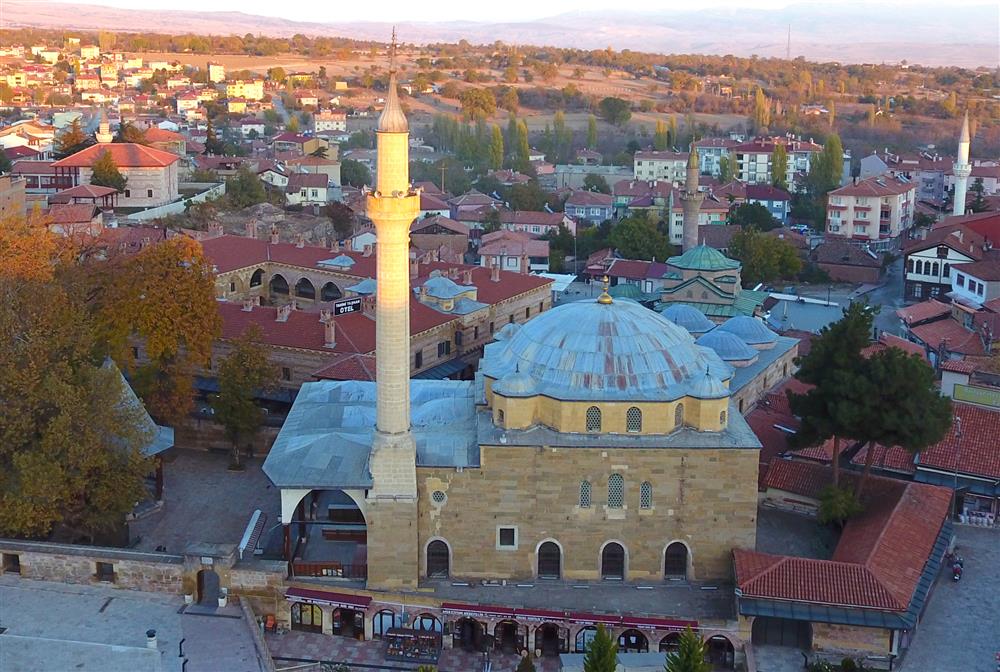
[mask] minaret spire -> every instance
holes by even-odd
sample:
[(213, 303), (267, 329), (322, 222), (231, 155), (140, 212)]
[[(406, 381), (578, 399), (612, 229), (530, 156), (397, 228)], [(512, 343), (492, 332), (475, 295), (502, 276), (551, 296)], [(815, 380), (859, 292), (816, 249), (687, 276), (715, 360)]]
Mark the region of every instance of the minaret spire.
[(389, 81), (385, 107), (379, 119), (376, 131), (398, 133), (408, 133), (408, 123), (398, 97), (398, 88), (396, 76), (396, 53), (397, 49), (396, 36), (394, 27), (392, 42), (390, 48)]
[(953, 206), (952, 215), (965, 215), (966, 197), (968, 185), (968, 179), (971, 174), (971, 166), (969, 162), (971, 141), (968, 110), (966, 109), (963, 120), (958, 147), (958, 152), (953, 168), (955, 179)]
[(685, 186), (680, 197), (682, 203), (683, 213), (682, 246), (684, 251), (692, 249), (698, 245), (698, 221), (701, 204), (704, 199), (704, 194), (699, 191), (699, 165), (697, 147), (692, 143), (690, 149), (689, 157), (687, 165)]

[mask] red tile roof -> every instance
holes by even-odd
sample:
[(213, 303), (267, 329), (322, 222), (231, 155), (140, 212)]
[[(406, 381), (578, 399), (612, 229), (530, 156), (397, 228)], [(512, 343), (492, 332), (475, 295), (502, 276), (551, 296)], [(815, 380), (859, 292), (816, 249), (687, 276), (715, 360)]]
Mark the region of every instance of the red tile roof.
[(50, 207), (48, 213), (53, 223), (58, 225), (69, 224), (87, 223), (91, 222), (97, 213), (97, 209), (95, 205), (86, 203), (78, 204), (70, 204), (55, 204)]
[(913, 325), (950, 314), (951, 310), (949, 305), (932, 299), (920, 303), (896, 310), (896, 315), (908, 325)]
[[(898, 446), (887, 449), (880, 444), (876, 444), (870, 449), (874, 451), (873, 462), (873, 467), (911, 474), (915, 473), (914, 454)], [(864, 446), (851, 460), (852, 464), (864, 465), (867, 459), (869, 448)]]
[(953, 407), (954, 417), (959, 420), (961, 425), (961, 438), (956, 433), (957, 422), (953, 423), (953, 427), (942, 441), (926, 449), (918, 455), (917, 465), (951, 471), (958, 467), (959, 472), (994, 479), (1000, 479), (1000, 442), (997, 438), (1000, 434), (1000, 411), (988, 409), (965, 403), (955, 403)]
[(60, 191), (48, 199), (52, 203), (68, 203), (74, 198), (83, 198), (98, 199), (118, 192), (115, 188), (88, 184), (82, 184), (77, 186)]
[(769, 185), (763, 184), (751, 184), (746, 186), (745, 190), (747, 199), (758, 200), (779, 200), (788, 201), (792, 198), (788, 191)]
[(106, 152), (110, 153), (116, 165), (120, 168), (146, 168), (167, 167), (178, 161), (179, 157), (175, 154), (154, 148), (132, 143), (104, 143), (91, 146), (51, 164), (57, 168), (61, 167), (76, 168), (89, 167)]
[(968, 329), (950, 318), (909, 327), (911, 334), (924, 343), (929, 348), (936, 349), (944, 343), (946, 349), (951, 352), (967, 355), (982, 355), (986, 353), (981, 336), (976, 332)]
[(956, 224), (945, 227), (933, 228), (927, 235), (925, 239), (921, 239), (909, 241), (904, 245), (904, 254), (910, 254), (944, 245), (956, 251), (973, 259), (978, 259), (982, 256), (983, 248), (986, 239), (980, 234), (964, 224)]
[(940, 368), (942, 371), (946, 371), (958, 373), (970, 374), (978, 370), (979, 366), (975, 361), (967, 360), (960, 360), (946, 359), (941, 363)]
[[(415, 220), (411, 225), (411, 233), (419, 233), (425, 229), (434, 226), (439, 226), (460, 235), (469, 235), (469, 227), (462, 223), (440, 215)], [(448, 209), (446, 205), (444, 209)]]
[(480, 256), (496, 256), (500, 255), (519, 256), (524, 255), (537, 258), (549, 256), (549, 242), (545, 240), (539, 240), (521, 232), (503, 230), (484, 235), (478, 251)]
[(651, 278), (660, 279), (668, 270), (666, 263), (649, 261), (624, 259), (616, 259), (611, 262), (611, 265), (608, 270), (608, 275), (614, 277), (618, 277), (636, 280)]
[(782, 458), (772, 460), (763, 479), (764, 488), (772, 488), (811, 498), (818, 498), (820, 491), (831, 481), (828, 467), (802, 460)]
[(345, 353), (335, 357), (331, 363), (313, 374), (318, 379), (372, 381), (376, 381), (376, 359), (374, 355), (350, 353)]
[(957, 224), (962, 224), (992, 242), (995, 247), (1000, 247), (1000, 212), (991, 211), (975, 214), (945, 217), (942, 221), (931, 228), (935, 230)]
[(144, 136), (147, 142), (171, 142), (186, 141), (185, 137), (179, 133), (160, 128), (157, 126), (152, 126), (144, 131)]
[(323, 173), (294, 173), (289, 176), (286, 191), (293, 194), (303, 188), (327, 188), (329, 184), (329, 177)]
[(962, 264), (956, 268), (965, 274), (972, 276), (973, 278), (987, 282), (993, 282), (1000, 281), (1000, 251), (992, 250), (984, 253), (982, 260)]
[(906, 181), (886, 175), (882, 175), (864, 179), (829, 192), (830, 196), (876, 197), (880, 197), (904, 194), (916, 188), (916, 182)]
[(566, 205), (573, 206), (587, 206), (610, 207), (613, 201), (612, 195), (582, 190), (578, 190), (573, 192), (566, 201)]
[(917, 344), (885, 332), (882, 332), (879, 336), (879, 340), (862, 350), (861, 355), (867, 358), (890, 347), (894, 347), (900, 349), (909, 354), (913, 354), (919, 356), (926, 361), (928, 361), (925, 348)]

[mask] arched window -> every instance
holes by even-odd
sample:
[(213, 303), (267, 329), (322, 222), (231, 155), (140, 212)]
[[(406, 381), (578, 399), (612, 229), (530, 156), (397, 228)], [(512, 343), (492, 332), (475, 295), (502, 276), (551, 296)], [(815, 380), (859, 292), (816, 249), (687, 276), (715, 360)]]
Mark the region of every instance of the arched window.
[(264, 273), (263, 269), (257, 269), (252, 275), (249, 283), (250, 287), (256, 287), (261, 285), (262, 283)]
[(295, 290), (296, 296), (303, 298), (311, 299), (315, 299), (315, 288), (311, 282), (306, 278), (301, 278), (296, 285)]
[(916, 259), (915, 265), (914, 272), (918, 274), (923, 274), (923, 261), (918, 259), (917, 261)]
[(914, 270), (914, 260), (912, 259), (907, 259), (906, 266), (907, 273), (908, 272), (913, 272)]
[(612, 474), (608, 481), (608, 508), (622, 508), (624, 504), (624, 480), (622, 474)]
[(652, 487), (650, 482), (646, 481), (640, 485), (640, 509), (652, 509)]
[(587, 626), (579, 630), (575, 639), (575, 651), (578, 653), (585, 653), (590, 643), (595, 637), (597, 633), (597, 628), (593, 626)]
[(502, 425), (504, 423), (505, 417), (504, 410), (502, 409), (498, 409), (497, 412), (497, 422)]
[(672, 632), (663, 637), (660, 641), (659, 646), (659, 651), (662, 653), (669, 653), (677, 651), (679, 648), (681, 634), (677, 632)]
[(675, 414), (674, 423), (676, 428), (680, 428), (684, 423), (684, 408), (682, 403), (678, 403), (675, 409)]
[(546, 541), (539, 546), (537, 557), (538, 577), (542, 579), (559, 579), (561, 576), (561, 550), (557, 544), (550, 541)]
[(428, 578), (448, 578), (449, 574), (449, 550), (447, 545), (444, 541), (438, 540), (434, 540), (429, 543), (427, 547), (427, 556), (426, 560), (427, 574)]
[(950, 264), (948, 263), (944, 263), (943, 266), (943, 274), (942, 272), (943, 277), (950, 277)]
[(603, 547), (601, 558), (601, 578), (607, 580), (624, 580), (625, 574), (625, 552), (623, 547), (619, 543), (611, 542)]
[(321, 287), (321, 301), (332, 301), (341, 298), (342, 294), (338, 286), (332, 282), (328, 282)]
[(412, 625), (414, 629), (425, 631), (442, 632), (443, 628), (441, 621), (431, 614), (425, 613), (415, 618)]
[(720, 414), (720, 424), (721, 426), (725, 426), (727, 417), (726, 411), (721, 411)]
[(582, 508), (588, 508), (591, 506), (592, 498), (592, 487), (589, 481), (584, 480), (580, 482), (579, 505)]
[(938, 274), (939, 266), (938, 262), (933, 262), (931, 268), (932, 268), (931, 273), (932, 275), (937, 276)]
[(403, 626), (401, 616), (396, 614), (391, 610), (386, 609), (378, 612), (373, 616), (373, 639), (380, 639), (390, 628)]
[(291, 610), (291, 628), (294, 630), (301, 630), (313, 632), (322, 632), (323, 613), (319, 605), (300, 603), (293, 603)]
[(269, 288), (271, 293), (286, 295), (289, 293), (289, 288), (288, 283), (282, 275), (276, 274), (270, 279)]
[(636, 407), (632, 407), (627, 410), (626, 419), (626, 426), (627, 432), (637, 433), (642, 431), (642, 413), (640, 409)]
[(688, 566), (688, 549), (682, 542), (673, 542), (665, 549), (664, 568), (664, 578), (687, 578)]
[(595, 406), (587, 408), (586, 415), (586, 430), (589, 432), (600, 432), (602, 421), (601, 410)]

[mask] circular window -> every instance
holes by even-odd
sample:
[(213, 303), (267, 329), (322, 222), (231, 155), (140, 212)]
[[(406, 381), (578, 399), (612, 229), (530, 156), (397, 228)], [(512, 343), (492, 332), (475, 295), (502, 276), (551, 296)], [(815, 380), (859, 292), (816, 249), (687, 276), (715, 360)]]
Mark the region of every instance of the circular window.
[(438, 504), (441, 504), (445, 502), (447, 498), (446, 494), (443, 491), (437, 490), (432, 493), (432, 501)]

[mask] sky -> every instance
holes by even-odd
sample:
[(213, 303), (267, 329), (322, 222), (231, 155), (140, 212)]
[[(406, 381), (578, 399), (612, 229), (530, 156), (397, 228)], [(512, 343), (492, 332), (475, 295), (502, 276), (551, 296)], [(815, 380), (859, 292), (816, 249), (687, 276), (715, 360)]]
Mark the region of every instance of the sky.
[[(508, 0), (501, 3), (471, 2), (467, 0), (433, 0), (421, 3), (410, 0), (383, 0), (378, 4), (383, 9), (377, 16), (371, 12), (372, 3), (333, 2), (329, 0), (302, 0), (289, 4), (265, 0), (124, 0), (80, 0), (81, 3), (147, 10), (167, 9), (205, 11), (234, 11), (301, 21), (422, 21), (469, 20), (490, 22), (529, 21), (573, 11), (605, 11), (614, 7), (605, 0)], [(760, 9), (777, 9), (793, 4), (827, 4), (828, 0), (700, 0), (696, 7), (750, 7)], [(691, 0), (629, 0), (626, 8), (630, 11), (675, 10), (694, 9)], [(983, 0), (950, 0), (949, 5), (983, 4)], [(913, 4), (904, 0), (884, 1), (879, 4)], [(61, 0), (72, 4), (73, 0)]]

